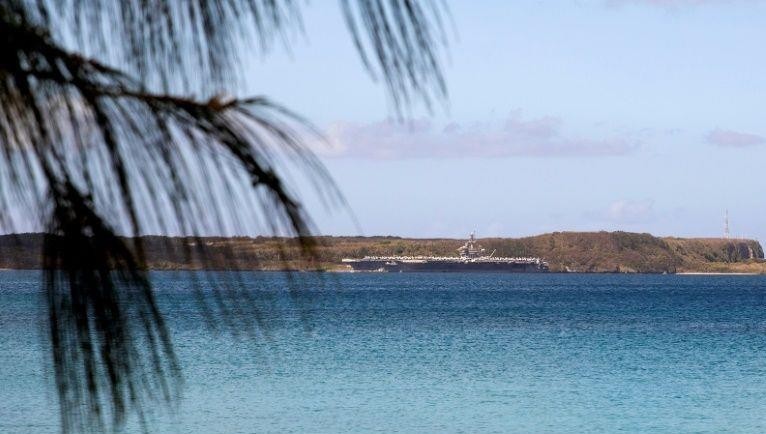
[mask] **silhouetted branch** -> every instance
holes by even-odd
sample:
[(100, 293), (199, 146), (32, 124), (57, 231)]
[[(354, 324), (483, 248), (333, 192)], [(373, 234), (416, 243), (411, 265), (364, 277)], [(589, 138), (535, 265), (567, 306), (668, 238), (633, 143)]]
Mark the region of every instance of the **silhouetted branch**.
[[(433, 97), (440, 99), (446, 98), (447, 90), (441, 71), (439, 50), (444, 40), (441, 24), (441, 15), (444, 8), (437, 1), (397, 0), (366, 0), (362, 1), (342, 0), (344, 15), (357, 49), (368, 71), (375, 77), (381, 76), (397, 108), (408, 105), (416, 98), (422, 99), (429, 108)], [(362, 39), (362, 33), (366, 34), (367, 40)], [(442, 35), (434, 35), (435, 30)]]
[[(181, 233), (198, 240), (200, 235), (214, 233), (264, 232), (294, 237), (308, 261), (315, 257), (312, 222), (288, 181), (288, 168), (295, 165), (328, 203), (343, 202), (320, 161), (302, 145), (303, 133), (315, 134), (309, 123), (264, 97), (238, 99), (215, 94), (234, 78), (246, 40), (265, 51), (290, 26), (301, 27), (300, 4), (289, 0), (5, 0), (0, 6), (0, 207), (40, 219), (33, 225), (45, 228), (44, 265), (53, 357), (64, 430), (104, 430), (110, 421), (119, 427), (130, 410), (142, 417), (145, 400), (173, 398), (178, 387), (179, 366), (147, 275), (142, 237), (129, 244), (117, 234), (136, 236), (148, 233)], [(439, 23), (441, 7), (427, 0), (360, 0), (341, 4), (357, 48), (371, 74), (382, 78), (398, 109), (419, 98), (427, 103), (446, 95), (432, 22)], [(189, 243), (186, 253), (217, 267), (219, 259), (209, 257), (201, 243)], [(18, 224), (18, 216), (0, 211), (0, 230), (13, 231)], [(198, 90), (203, 100), (170, 92)], [(227, 314), (226, 303), (216, 291), (215, 303)]]
[[(241, 76), (239, 57), (243, 52), (268, 51), (276, 41), (286, 41), (290, 30), (302, 29), (301, 2), (291, 0), (33, 0), (37, 6), (39, 20), (49, 28), (59, 29), (56, 36), (77, 40), (79, 47), (84, 47), (87, 55), (105, 57), (111, 64), (126, 65), (131, 72), (163, 91), (192, 91), (206, 93), (227, 87)], [(340, 0), (342, 10), (356, 47), (366, 67), (373, 77), (382, 79), (397, 108), (420, 99), (430, 104), (434, 98), (443, 99), (446, 95), (446, 88), (441, 71), (441, 51), (446, 39), (441, 25), (446, 8), (440, 0)]]

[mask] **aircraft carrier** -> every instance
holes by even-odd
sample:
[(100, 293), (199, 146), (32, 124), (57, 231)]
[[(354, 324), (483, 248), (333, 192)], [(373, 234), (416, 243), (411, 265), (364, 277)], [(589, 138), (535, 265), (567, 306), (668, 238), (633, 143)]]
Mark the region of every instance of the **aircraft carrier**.
[(359, 259), (342, 258), (342, 263), (351, 267), (353, 271), (372, 272), (487, 272), (510, 273), (536, 273), (549, 271), (548, 263), (539, 258), (531, 257), (494, 257), (494, 250), (490, 255), (485, 255), (485, 249), (481, 248), (476, 241), (475, 234), (471, 233), (470, 237), (464, 245), (458, 249), (459, 256), (455, 257), (425, 256), (369, 256)]

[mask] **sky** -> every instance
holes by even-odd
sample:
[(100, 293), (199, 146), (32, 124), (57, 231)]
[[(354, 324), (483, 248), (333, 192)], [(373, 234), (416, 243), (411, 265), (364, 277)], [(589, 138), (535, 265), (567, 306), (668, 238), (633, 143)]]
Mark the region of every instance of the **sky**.
[(723, 236), (724, 212), (729, 210), (731, 234), (766, 240), (766, 200), (761, 181), (766, 155), (766, 47), (766, 2), (754, 0), (626, 0), (520, 1), (448, 2), (453, 24), (447, 25), (448, 51), (443, 67), (449, 93), (448, 101), (430, 111), (415, 105), (404, 120), (398, 120), (384, 88), (365, 72), (334, 2), (311, 2), (305, 9), (305, 34), (298, 35), (288, 50), (278, 49), (267, 56), (253, 55), (248, 64), (245, 94), (264, 94), (304, 115), (324, 132), (329, 144), (315, 147), (345, 197), (349, 207), (326, 209), (308, 195), (306, 201), (321, 233), (333, 235), (392, 235), (412, 237), (462, 237), (474, 229), (479, 236), (523, 236), (556, 231), (624, 230), (666, 236)]

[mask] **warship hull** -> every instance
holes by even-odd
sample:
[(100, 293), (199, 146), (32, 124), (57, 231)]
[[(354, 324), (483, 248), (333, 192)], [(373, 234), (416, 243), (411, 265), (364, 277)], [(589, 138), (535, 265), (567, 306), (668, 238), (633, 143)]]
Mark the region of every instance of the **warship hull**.
[(494, 257), (494, 251), (489, 255), (484, 254), (485, 250), (476, 243), (473, 232), (466, 243), (458, 249), (459, 257), (433, 256), (366, 256), (360, 259), (343, 259), (342, 262), (354, 271), (373, 272), (477, 272), (502, 273), (539, 273), (548, 271), (548, 264), (540, 258), (528, 257)]
[(367, 260), (362, 259), (344, 261), (345, 264), (350, 266), (353, 271), (372, 272), (471, 272), (510, 273), (536, 273), (549, 271), (547, 265), (540, 263), (512, 262), (492, 262), (486, 261), (482, 262), (444, 261), (401, 261)]

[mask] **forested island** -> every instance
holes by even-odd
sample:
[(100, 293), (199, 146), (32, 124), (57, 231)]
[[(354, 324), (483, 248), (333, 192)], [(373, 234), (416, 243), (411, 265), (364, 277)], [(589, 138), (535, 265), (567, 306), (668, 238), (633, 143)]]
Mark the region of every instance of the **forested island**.
[[(657, 237), (648, 234), (621, 232), (555, 232), (547, 234), (521, 238), (485, 238), (480, 240), (483, 247), (499, 256), (531, 256), (545, 258), (553, 272), (680, 273), (686, 272), (715, 273), (766, 273), (763, 248), (758, 241), (745, 239)], [(396, 255), (414, 256), (423, 255), (457, 256), (457, 250), (464, 241), (460, 239), (418, 239), (384, 236), (362, 237), (317, 237), (308, 259), (295, 239), (272, 237), (206, 237), (202, 238), (147, 236), (141, 238), (148, 268), (156, 270), (237, 269), (242, 270), (307, 270), (346, 271), (340, 262), (342, 258)], [(44, 238), (42, 234), (0, 235), (0, 269), (42, 269), (41, 253)], [(130, 245), (135, 240), (125, 239)]]

